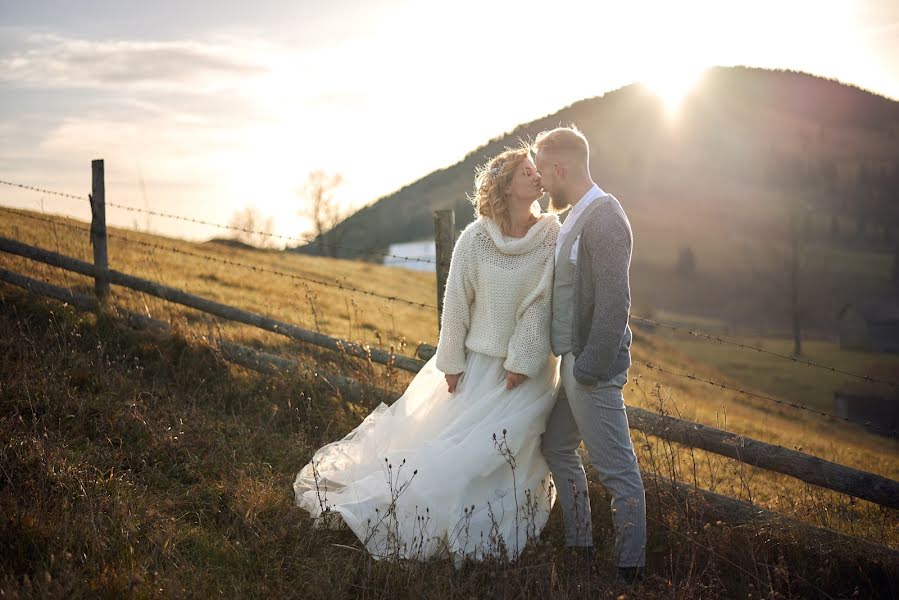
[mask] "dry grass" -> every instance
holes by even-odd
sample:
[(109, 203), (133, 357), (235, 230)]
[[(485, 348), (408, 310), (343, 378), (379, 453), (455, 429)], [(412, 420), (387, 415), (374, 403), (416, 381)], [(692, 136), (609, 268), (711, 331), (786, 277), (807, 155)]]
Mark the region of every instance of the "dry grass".
[[(746, 350), (737, 346), (714, 343), (688, 334), (681, 330), (676, 333), (669, 329), (660, 328), (653, 332), (654, 339), (662, 340), (669, 346), (686, 355), (695, 362), (706, 364), (738, 381), (750, 382), (764, 394), (773, 394), (779, 398), (825, 412), (834, 412), (833, 399), (835, 391), (848, 389), (888, 397), (893, 390), (887, 385), (867, 384), (858, 378), (824, 369), (795, 364), (787, 360), (754, 352), (751, 348), (759, 348), (784, 355), (792, 355), (793, 339), (785, 338), (730, 335), (726, 339), (745, 344)], [(899, 355), (845, 350), (834, 341), (804, 339), (802, 359), (824, 365), (832, 365), (849, 372), (891, 380), (899, 377)], [(705, 330), (715, 328), (700, 327)]]
[[(318, 380), (300, 375), (262, 376), (221, 362), (214, 349), (173, 336), (155, 336), (121, 329), (112, 321), (38, 301), (3, 286), (0, 304), (0, 407), (0, 482), (0, 593), (8, 597), (80, 597), (163, 596), (432, 598), (618, 596), (630, 590), (611, 583), (609, 498), (596, 485), (591, 488), (599, 555), (591, 564), (564, 554), (558, 506), (538, 542), (516, 563), (501, 561), (472, 564), (457, 572), (448, 561), (397, 563), (372, 561), (347, 530), (313, 529), (304, 512), (294, 507), (290, 485), (296, 471), (319, 445), (343, 434), (360, 421), (370, 407), (346, 403)], [(652, 574), (638, 593), (646, 598), (821, 597), (822, 590), (835, 597), (890, 597), (897, 573), (855, 557), (850, 549), (808, 548), (801, 536), (717, 522), (714, 513), (701, 505), (687, 505), (650, 484), (647, 491), (650, 521), (649, 562)], [(644, 456), (642, 462), (647, 477), (665, 472)]]
[[(386, 346), (405, 338), (412, 347), (419, 342), (436, 343), (436, 310), (339, 289), (336, 285), (356, 287), (386, 297), (397, 296), (424, 305), (436, 305), (436, 281), (433, 273), (414, 272), (371, 264), (273, 251), (249, 251), (213, 243), (199, 244), (130, 231), (111, 229), (108, 242), (110, 268), (156, 281), (205, 297), (339, 337), (371, 343), (381, 340)], [(92, 251), (88, 242), (88, 224), (73, 220), (51, 217), (56, 226), (22, 216), (26, 212), (2, 209), (0, 223), (0, 235), (92, 262)], [(164, 302), (124, 288), (113, 288), (118, 303), (124, 307), (164, 318), (186, 319), (190, 309), (169, 306)], [(91, 279), (4, 255), (0, 260), (19, 272), (35, 272), (50, 281), (86, 292), (94, 288)], [(224, 322), (218, 325), (232, 339), (268, 344), (259, 330), (241, 325)], [(193, 257), (183, 252), (211, 256), (218, 261), (231, 261), (262, 269), (290, 274), (292, 278)], [(139, 242), (155, 244), (182, 252), (178, 253), (146, 246)], [(313, 281), (325, 282), (331, 285), (320, 285)]]
[[(313, 530), (302, 512), (293, 507), (290, 482), (317, 446), (346, 434), (371, 408), (371, 400), (347, 404), (327, 385), (301, 371), (273, 378), (227, 365), (204, 339), (210, 332), (288, 355), (309, 366), (325, 364), (401, 391), (409, 376), (388, 381), (380, 370), (245, 327), (229, 325), (149, 297), (116, 291), (116, 302), (177, 323), (177, 336), (151, 336), (120, 329), (115, 323), (33, 300), (5, 285), (0, 288), (0, 391), (2, 444), (0, 498), (2, 505), (0, 591), (27, 596), (157, 595), (443, 597), (559, 597), (627, 592), (610, 585), (608, 497), (594, 487), (595, 536), (604, 552), (590, 569), (563, 556), (558, 508), (539, 542), (519, 563), (473, 565), (459, 572), (443, 561), (406, 565), (378, 563), (362, 554), (354, 537), (346, 531)], [(717, 525), (702, 506), (685, 506), (650, 488), (650, 564), (654, 573), (641, 592), (645, 597), (820, 597), (821, 588), (836, 597), (895, 595), (897, 572), (859, 561), (851, 552), (809, 547), (803, 541), (753, 527)], [(433, 341), (435, 316), (380, 308), (377, 300), (320, 286), (297, 298), (298, 282), (270, 276), (243, 274), (184, 256), (111, 245), (111, 267), (314, 328), (313, 306), (322, 332), (367, 341), (400, 344), (403, 339)], [(628, 403), (673, 413), (870, 471), (899, 479), (897, 444), (857, 428), (635, 367), (625, 393)], [(643, 471), (746, 499), (787, 514), (897, 548), (896, 513), (727, 460), (634, 434)], [(217, 248), (145, 236), (155, 242), (319, 277), (342, 278), (355, 286), (432, 302), (433, 276), (344, 261)], [(0, 223), (0, 234), (87, 259), (89, 249), (80, 236), (48, 236), (46, 228), (6, 215)], [(635, 359), (728, 381), (723, 375), (638, 332)], [(3, 255), (2, 265), (74, 288), (91, 288), (90, 280)]]

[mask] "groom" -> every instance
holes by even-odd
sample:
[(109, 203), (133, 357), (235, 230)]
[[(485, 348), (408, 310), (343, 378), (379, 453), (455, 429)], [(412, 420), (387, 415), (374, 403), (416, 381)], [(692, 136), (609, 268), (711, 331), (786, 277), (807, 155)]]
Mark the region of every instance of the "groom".
[(576, 128), (559, 128), (537, 135), (535, 163), (554, 210), (572, 208), (558, 236), (552, 304), (551, 346), (554, 354), (561, 357), (561, 381), (566, 395), (559, 397), (549, 417), (541, 448), (552, 472), (563, 511), (568, 547), (593, 547), (591, 515), (585, 472), (577, 448), (582, 440), (603, 485), (610, 491), (619, 579), (631, 584), (641, 578), (645, 564), (646, 524), (644, 487), (629, 431), (622, 390), (627, 381), (632, 335), (628, 322), (630, 303), (629, 271), (632, 249), (631, 226), (619, 202), (594, 184), (589, 169), (589, 148), (586, 138)]

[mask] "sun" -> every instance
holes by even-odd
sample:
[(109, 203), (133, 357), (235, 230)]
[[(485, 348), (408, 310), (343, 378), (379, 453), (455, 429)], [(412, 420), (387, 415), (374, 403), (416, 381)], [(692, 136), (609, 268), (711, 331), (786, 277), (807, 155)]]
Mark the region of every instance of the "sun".
[(652, 71), (643, 78), (642, 84), (658, 96), (669, 116), (676, 115), (686, 95), (698, 85), (706, 68), (700, 66), (680, 64), (682, 65), (670, 65)]

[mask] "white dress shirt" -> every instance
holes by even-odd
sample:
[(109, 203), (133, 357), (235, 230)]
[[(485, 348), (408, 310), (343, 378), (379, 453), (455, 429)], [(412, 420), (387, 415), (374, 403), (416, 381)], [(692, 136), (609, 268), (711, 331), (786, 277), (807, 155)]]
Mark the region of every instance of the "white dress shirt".
[[(557, 239), (555, 254), (556, 262), (558, 259), (560, 250), (567, 237), (569, 232), (573, 229), (577, 220), (589, 205), (597, 199), (606, 194), (595, 183), (571, 209), (569, 214), (563, 224)], [(572, 264), (576, 263), (577, 259), (580, 234), (571, 247), (569, 259)]]

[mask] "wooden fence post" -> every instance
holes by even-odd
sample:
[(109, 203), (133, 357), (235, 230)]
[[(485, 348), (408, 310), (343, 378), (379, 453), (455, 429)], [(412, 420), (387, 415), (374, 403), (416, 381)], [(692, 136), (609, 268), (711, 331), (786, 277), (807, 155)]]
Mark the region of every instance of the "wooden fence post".
[(444, 292), (448, 275), (452, 253), (455, 242), (455, 222), (453, 210), (434, 211), (434, 220), (436, 255), (437, 295), (437, 321), (439, 334), (442, 317)]
[(95, 293), (99, 301), (103, 301), (107, 298), (109, 291), (109, 284), (106, 275), (108, 271), (108, 260), (105, 213), (105, 184), (104, 163), (103, 159), (92, 160), (92, 191), (90, 198), (92, 217), (90, 236), (96, 270), (95, 277)]

